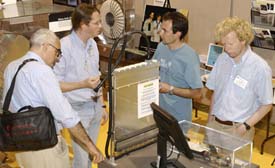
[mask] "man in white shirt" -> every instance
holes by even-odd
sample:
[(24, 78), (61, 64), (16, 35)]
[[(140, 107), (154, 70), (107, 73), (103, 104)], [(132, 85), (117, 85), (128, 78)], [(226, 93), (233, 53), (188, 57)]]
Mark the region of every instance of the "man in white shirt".
[[(58, 38), (54, 33), (47, 29), (40, 29), (33, 34), (30, 40), (31, 44), (30, 52), (28, 52), (22, 57), (10, 63), (5, 70), (4, 75), (4, 86), (3, 97), (4, 99), (15, 73), (24, 60), (29, 59), (33, 59), (38, 60), (27, 63), (19, 72), (17, 76), (15, 86), (10, 105), (9, 110), (13, 112), (17, 111), (22, 107), (29, 105), (34, 107), (45, 106), (50, 109), (54, 117), (56, 125), (57, 133), (60, 134), (60, 130), (67, 127), (69, 131), (74, 139), (76, 139), (78, 143), (82, 145), (89, 154), (93, 158), (95, 163), (101, 162), (104, 158), (93, 142), (87, 134), (77, 114), (72, 108), (65, 97), (62, 94), (59, 83), (52, 70), (53, 67), (61, 55), (60, 46), (60, 42)], [(43, 150), (23, 152), (16, 153), (16, 158), (20, 167), (27, 168), (64, 168), (71, 167), (70, 165), (67, 146), (63, 138), (59, 135), (58, 136), (59, 141), (56, 146)]]
[[(99, 53), (96, 42), (93, 38), (99, 35), (101, 32), (102, 27), (100, 14), (98, 9), (90, 5), (83, 3), (76, 8), (72, 15), (72, 23), (73, 31), (68, 35), (61, 39), (61, 44), (62, 56), (59, 62), (54, 66), (54, 71), (61, 85), (61, 88), (72, 107), (78, 114), (85, 129), (94, 142), (96, 143), (100, 127), (101, 121), (102, 119), (102, 124), (105, 124), (108, 118), (108, 115), (106, 111), (101, 90), (97, 93), (92, 90), (98, 85), (100, 75), (99, 66)], [(91, 162), (86, 152), (78, 144), (73, 141), (72, 143), (74, 152), (73, 168), (87, 168), (91, 167)]]

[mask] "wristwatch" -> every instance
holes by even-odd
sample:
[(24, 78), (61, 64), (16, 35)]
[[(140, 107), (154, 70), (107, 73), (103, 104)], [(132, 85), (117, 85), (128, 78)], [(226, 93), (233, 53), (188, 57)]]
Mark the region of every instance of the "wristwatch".
[(249, 125), (245, 122), (242, 124), (244, 124), (247, 131), (250, 130), (251, 126)]
[(170, 87), (168, 93), (171, 95), (173, 95), (174, 86), (170, 85)]

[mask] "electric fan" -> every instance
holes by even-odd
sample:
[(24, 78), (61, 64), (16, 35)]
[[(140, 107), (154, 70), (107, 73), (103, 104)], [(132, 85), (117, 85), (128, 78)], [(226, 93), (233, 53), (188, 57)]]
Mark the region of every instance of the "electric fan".
[(100, 9), (101, 15), (102, 24), (103, 30), (103, 34), (107, 37), (111, 39), (116, 39), (122, 35), (124, 33), (125, 29), (125, 18), (123, 10), (120, 3), (118, 1), (114, 0), (108, 0), (104, 1)]

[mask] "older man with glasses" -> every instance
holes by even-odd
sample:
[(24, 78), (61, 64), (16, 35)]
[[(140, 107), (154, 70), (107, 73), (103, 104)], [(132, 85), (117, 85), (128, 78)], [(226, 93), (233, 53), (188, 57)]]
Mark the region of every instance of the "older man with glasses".
[(4, 75), (4, 86), (3, 97), (4, 99), (10, 86), (15, 73), (19, 66), (24, 61), (29, 59), (36, 60), (28, 63), (19, 71), (16, 80), (14, 91), (9, 109), (14, 112), (25, 106), (31, 105), (32, 107), (44, 106), (48, 107), (51, 111), (55, 120), (58, 137), (58, 143), (54, 147), (42, 150), (21, 152), (16, 153), (16, 160), (20, 167), (29, 168), (66, 168), (71, 167), (69, 160), (68, 149), (65, 141), (60, 135), (60, 130), (67, 127), (72, 136), (87, 152), (93, 158), (95, 163), (101, 162), (104, 158), (100, 151), (97, 148), (84, 129), (79, 117), (67, 100), (62, 94), (59, 83), (53, 72), (52, 68), (59, 59), (61, 55), (60, 48), (60, 42), (58, 38), (54, 33), (47, 29), (40, 29), (32, 35), (30, 40), (31, 44), (30, 50), (22, 57), (10, 63), (5, 70)]

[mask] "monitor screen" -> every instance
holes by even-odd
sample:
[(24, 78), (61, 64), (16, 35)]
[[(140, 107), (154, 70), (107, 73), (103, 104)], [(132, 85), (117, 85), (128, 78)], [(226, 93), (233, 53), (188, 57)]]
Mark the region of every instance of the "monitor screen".
[(213, 67), (218, 57), (222, 52), (223, 54), (224, 49), (223, 46), (214, 44), (212, 43), (209, 44), (207, 59), (206, 65), (210, 67)]
[(156, 124), (159, 129), (159, 136), (164, 136), (162, 137), (168, 136), (168, 140), (174, 145), (175, 145), (179, 152), (184, 153), (187, 158), (191, 159), (194, 157), (191, 149), (190, 149), (185, 137), (185, 136), (177, 120), (170, 114), (156, 104), (155, 103), (151, 103), (151, 107), (153, 110), (153, 116), (155, 120)]

